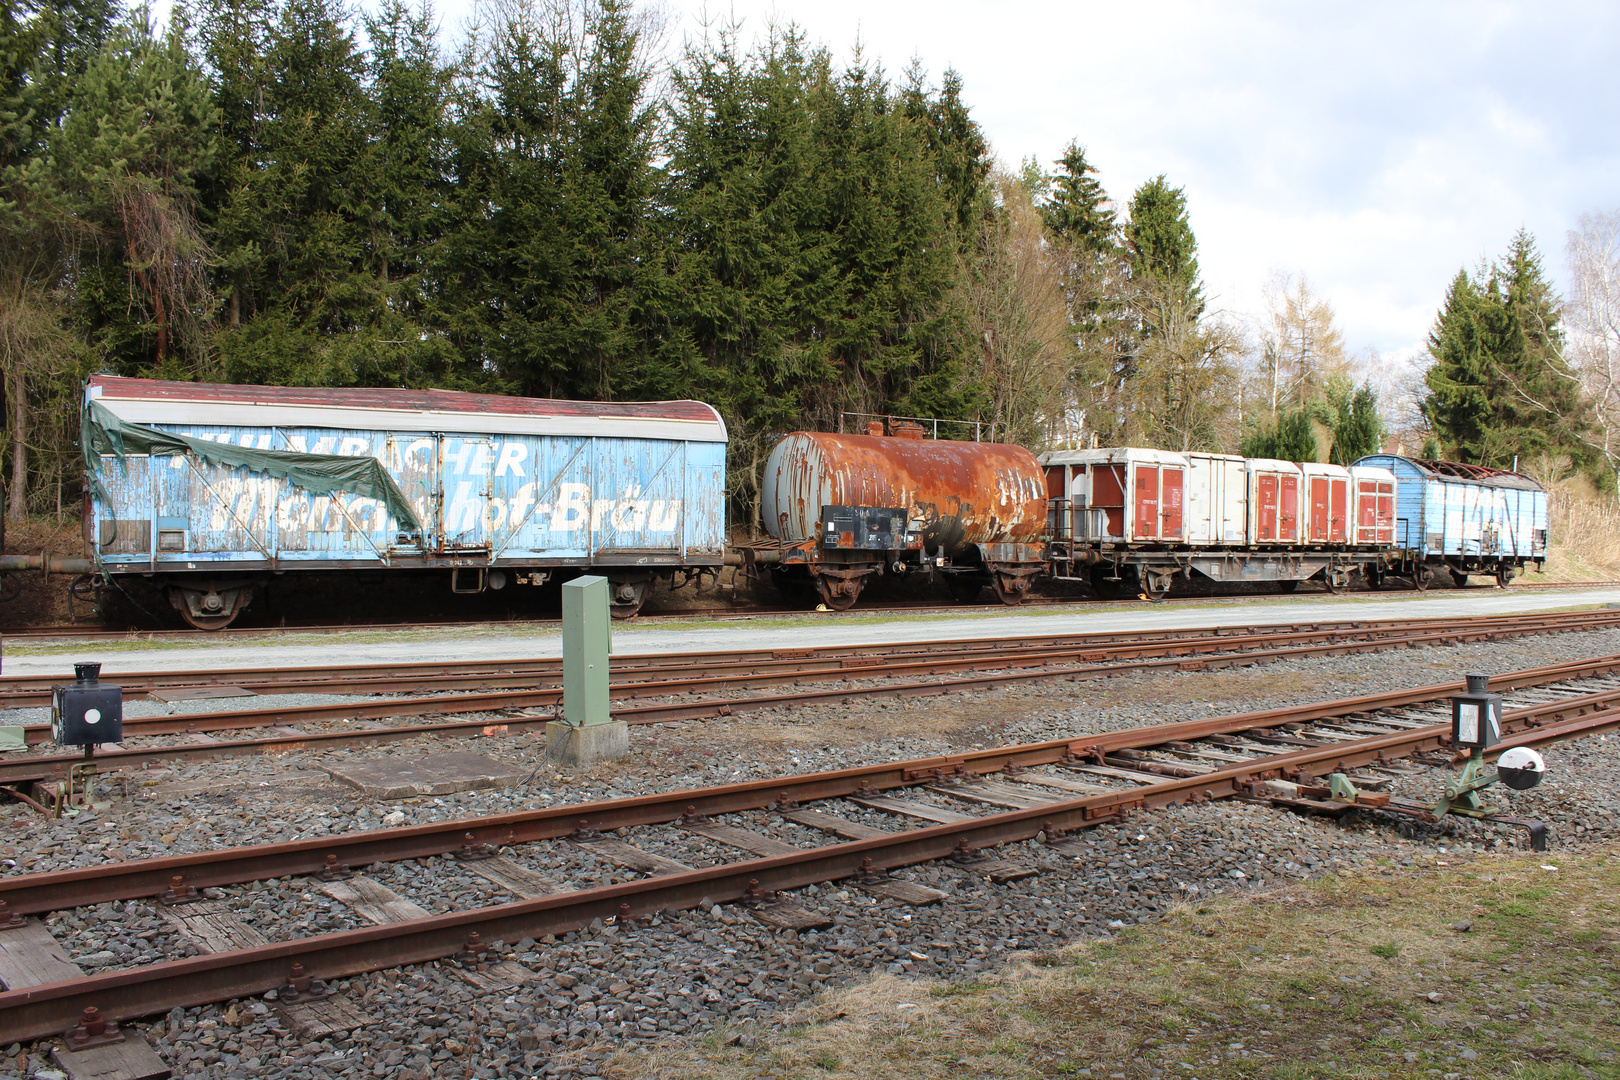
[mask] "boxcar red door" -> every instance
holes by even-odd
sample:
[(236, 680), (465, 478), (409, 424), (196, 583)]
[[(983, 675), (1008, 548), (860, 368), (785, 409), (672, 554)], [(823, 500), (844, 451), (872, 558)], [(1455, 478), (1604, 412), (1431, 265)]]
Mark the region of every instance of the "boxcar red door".
[(1183, 499), (1184, 471), (1179, 468), (1164, 467), (1161, 471), (1161, 496), (1162, 508), (1161, 513), (1162, 527), (1160, 535), (1163, 540), (1179, 540), (1183, 538)]
[(1377, 483), (1376, 544), (1394, 544), (1396, 507), (1395, 482), (1382, 482)]
[(1258, 540), (1264, 542), (1274, 542), (1278, 536), (1278, 508), (1277, 504), (1278, 486), (1278, 477), (1274, 474), (1260, 474), (1256, 477), (1257, 497), (1257, 520)]
[(1358, 508), (1356, 535), (1356, 544), (1380, 544), (1378, 528), (1378, 484), (1373, 481), (1360, 481), (1357, 486), (1358, 494), (1357, 504)]
[(1278, 493), (1278, 538), (1285, 542), (1293, 542), (1299, 540), (1299, 507), (1300, 503), (1299, 476), (1285, 475), (1279, 476)]
[(1330, 531), (1329, 486), (1327, 477), (1314, 476), (1309, 479), (1309, 496), (1310, 518), (1309, 534), (1312, 541), (1320, 542), (1326, 539)]
[(1330, 521), (1329, 538), (1332, 543), (1345, 543), (1348, 536), (1348, 481), (1343, 479), (1331, 479), (1329, 483), (1330, 497)]
[(1135, 470), (1135, 507), (1133, 540), (1157, 539), (1159, 533), (1159, 471), (1157, 467), (1148, 465), (1138, 465)]

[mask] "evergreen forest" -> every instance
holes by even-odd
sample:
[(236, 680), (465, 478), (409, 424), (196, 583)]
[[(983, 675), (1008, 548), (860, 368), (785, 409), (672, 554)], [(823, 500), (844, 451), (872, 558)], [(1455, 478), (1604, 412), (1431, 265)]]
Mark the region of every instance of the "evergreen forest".
[[(789, 27), (747, 46), (736, 28), (711, 27), (672, 48), (655, 16), (626, 0), (505, 0), (481, 9), (478, 26), (449, 42), (430, 9), (392, 0), (360, 14), (336, 0), (226, 0), (174, 8), (168, 26), (110, 0), (13, 0), (0, 9), (0, 356), (8, 519), (71, 512), (79, 496), (78, 401), (88, 373), (278, 385), (428, 387), (606, 401), (697, 397), (720, 408), (732, 433), (730, 480), (735, 520), (750, 522), (764, 457), (781, 432), (836, 427), (848, 412), (940, 418), (1035, 448), (1124, 443), (1354, 460), (1399, 425), (1347, 356), (1328, 307), (1301, 278), (1278, 285), (1272, 323), (1256, 330), (1215, 309), (1205, 291), (1185, 191), (1161, 175), (1116, 202), (1077, 140), (1056, 162), (998, 165), (957, 74), (836, 57)], [(1416, 420), (1435, 452), (1496, 466), (1533, 453), (1600, 476), (1611, 471), (1591, 395), (1564, 358), (1558, 306), (1527, 235), (1496, 265), (1457, 277), (1437, 321)]]

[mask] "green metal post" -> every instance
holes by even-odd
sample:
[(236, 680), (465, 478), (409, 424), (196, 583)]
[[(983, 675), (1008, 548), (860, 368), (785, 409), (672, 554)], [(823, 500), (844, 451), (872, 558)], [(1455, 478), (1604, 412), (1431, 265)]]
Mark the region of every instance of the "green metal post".
[(609, 722), (609, 657), (611, 653), (610, 604), (610, 587), (607, 579), (599, 576), (584, 576), (562, 584), (562, 597), (564, 664), (563, 719), (575, 728)]

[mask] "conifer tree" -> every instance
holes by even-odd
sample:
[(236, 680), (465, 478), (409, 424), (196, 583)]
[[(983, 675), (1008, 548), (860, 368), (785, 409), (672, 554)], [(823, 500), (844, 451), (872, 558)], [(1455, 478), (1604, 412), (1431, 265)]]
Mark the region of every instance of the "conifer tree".
[(1096, 175), (1096, 170), (1086, 158), (1085, 148), (1072, 141), (1058, 162), (1061, 170), (1050, 178), (1051, 194), (1041, 209), (1049, 234), (1086, 252), (1110, 254), (1117, 249), (1118, 237), (1115, 213)]
[(1608, 483), (1608, 471), (1599, 469), (1590, 439), (1593, 423), (1591, 407), (1564, 358), (1558, 302), (1543, 272), (1533, 239), (1523, 229), (1514, 237), (1506, 256), (1481, 273), (1480, 281), (1460, 271), (1451, 286), (1428, 343), (1432, 364), (1424, 377), (1430, 392), (1422, 404), (1423, 415), (1437, 435), (1444, 451), (1461, 461), (1503, 468), (1532, 466), (1557, 472), (1560, 459), (1577, 469), (1589, 469), (1598, 483)]
[(1124, 229), (1128, 259), (1133, 277), (1157, 279), (1169, 285), (1176, 292), (1180, 306), (1190, 318), (1196, 319), (1203, 313), (1204, 303), (1196, 256), (1197, 244), (1189, 220), (1184, 189), (1170, 187), (1162, 174), (1138, 188), (1131, 202), (1129, 221)]

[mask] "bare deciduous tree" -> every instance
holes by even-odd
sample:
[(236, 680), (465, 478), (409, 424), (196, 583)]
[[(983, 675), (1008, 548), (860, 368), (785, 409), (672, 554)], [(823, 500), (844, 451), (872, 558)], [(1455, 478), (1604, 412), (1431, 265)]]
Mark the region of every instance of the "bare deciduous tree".
[(1329, 380), (1335, 376), (1350, 377), (1352, 364), (1341, 333), (1335, 325), (1332, 305), (1314, 292), (1305, 274), (1285, 274), (1277, 272), (1264, 289), (1268, 310), (1259, 335), (1258, 397), (1274, 421), (1281, 406), (1299, 408), (1322, 397)]
[(1597, 422), (1597, 443), (1611, 471), (1620, 479), (1620, 212), (1582, 214), (1575, 229), (1568, 234), (1567, 250), (1573, 290), (1564, 314), (1570, 334), (1567, 358), (1594, 404)]

